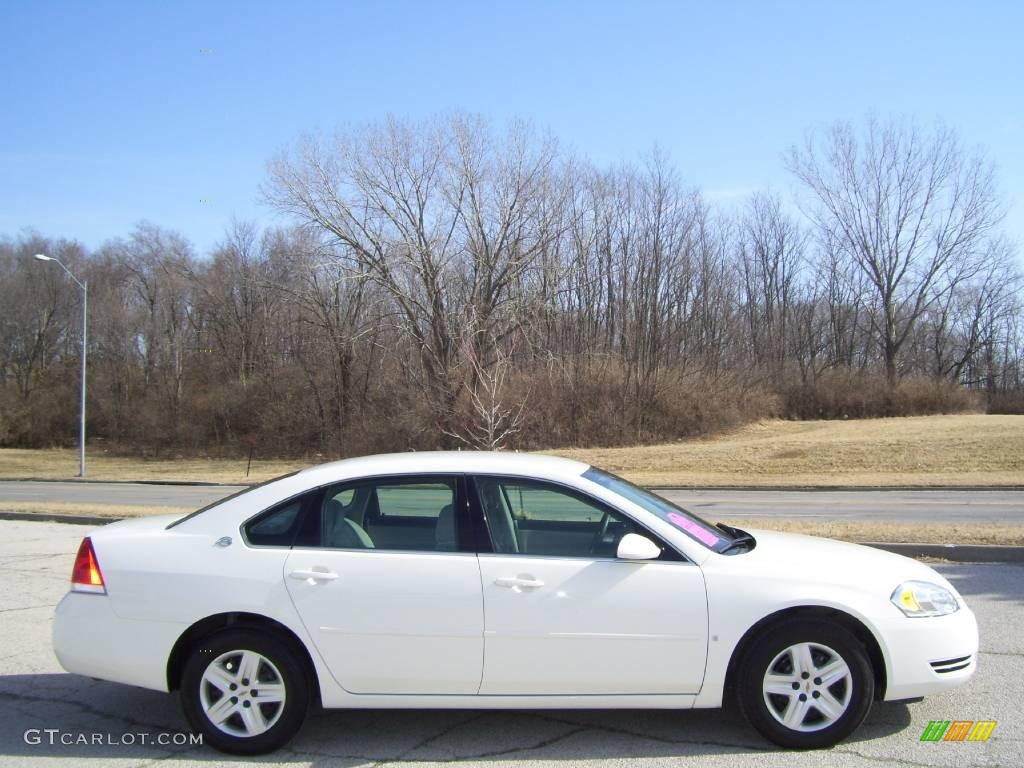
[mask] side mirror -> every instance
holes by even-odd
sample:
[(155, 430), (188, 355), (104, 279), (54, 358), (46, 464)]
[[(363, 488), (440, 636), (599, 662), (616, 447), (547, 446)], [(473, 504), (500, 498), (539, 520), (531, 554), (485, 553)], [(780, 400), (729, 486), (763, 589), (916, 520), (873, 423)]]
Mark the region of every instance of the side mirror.
[(641, 535), (633, 533), (627, 533), (619, 542), (616, 555), (618, 559), (629, 560), (654, 560), (660, 556), (661, 550), (653, 541)]

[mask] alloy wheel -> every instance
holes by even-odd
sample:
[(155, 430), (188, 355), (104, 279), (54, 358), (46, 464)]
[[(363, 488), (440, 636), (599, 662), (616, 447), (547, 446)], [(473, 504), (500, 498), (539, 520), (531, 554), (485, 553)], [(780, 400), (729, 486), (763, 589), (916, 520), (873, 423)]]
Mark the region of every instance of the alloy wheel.
[(266, 657), (252, 650), (233, 650), (220, 655), (209, 663), (202, 675), (199, 687), (200, 704), (207, 718), (217, 729), (231, 736), (244, 738), (258, 736), (274, 726), (284, 711), (286, 692), (283, 678), (277, 667)]
[(802, 642), (790, 646), (778, 653), (768, 666), (762, 685), (763, 696), (769, 712), (779, 723), (791, 730), (802, 732), (814, 732), (828, 727), (840, 719), (849, 707), (854, 692), (853, 677), (846, 661), (833, 649), (820, 643)]

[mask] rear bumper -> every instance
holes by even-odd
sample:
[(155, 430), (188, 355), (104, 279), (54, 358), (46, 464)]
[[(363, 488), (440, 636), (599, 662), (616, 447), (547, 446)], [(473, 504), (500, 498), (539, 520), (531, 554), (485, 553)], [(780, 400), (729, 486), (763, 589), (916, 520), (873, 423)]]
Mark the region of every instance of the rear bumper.
[(168, 691), (166, 665), (174, 644), (187, 627), (172, 622), (138, 621), (121, 618), (115, 614), (108, 595), (68, 592), (57, 606), (53, 626), (53, 648), (62, 667), (69, 672), (110, 681), (164, 691)]
[(979, 640), (976, 618), (969, 608), (962, 606), (960, 610), (949, 616), (925, 618), (908, 618), (897, 615), (881, 628), (881, 635), (887, 640), (888, 666), (887, 684), (884, 699), (888, 701), (912, 698), (928, 695), (963, 684), (973, 675), (977, 667)]

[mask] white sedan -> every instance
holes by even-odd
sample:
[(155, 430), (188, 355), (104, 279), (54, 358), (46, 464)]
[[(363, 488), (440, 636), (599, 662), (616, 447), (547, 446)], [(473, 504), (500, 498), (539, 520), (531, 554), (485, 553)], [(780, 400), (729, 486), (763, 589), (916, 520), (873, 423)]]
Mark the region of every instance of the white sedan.
[(598, 469), (567, 459), (511, 454), (426, 452), (359, 458), (314, 467), (242, 492), (185, 517), (153, 517), (120, 522), (99, 529), (81, 543), (69, 591), (56, 610), (53, 641), (59, 662), (70, 672), (163, 691), (180, 690), (185, 716), (208, 744), (230, 753), (253, 754), (274, 750), (294, 736), (313, 702), (328, 708), (715, 708), (734, 695), (751, 725), (776, 744), (800, 749), (830, 746), (856, 730), (875, 700), (907, 700), (963, 684), (977, 668), (978, 631), (974, 615), (951, 584), (926, 564), (863, 546), (801, 536), (712, 525), (658, 496)]

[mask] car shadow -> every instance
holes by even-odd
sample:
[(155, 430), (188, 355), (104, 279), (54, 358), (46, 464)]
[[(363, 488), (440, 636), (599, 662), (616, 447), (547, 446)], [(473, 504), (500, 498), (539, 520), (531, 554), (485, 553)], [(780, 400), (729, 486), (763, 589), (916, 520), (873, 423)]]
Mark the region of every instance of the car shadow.
[[(259, 760), (277, 763), (297, 762), (351, 766), (399, 760), (415, 762), (427, 761), (566, 760), (677, 757), (783, 752), (754, 733), (734, 707), (721, 710), (534, 710), (512, 711), (470, 710), (319, 710), (312, 712), (300, 733), (288, 746)], [(177, 696), (65, 674), (0, 675), (0, 755), (18, 757), (129, 759), (180, 757), (192, 761), (224, 762), (224, 756), (207, 746), (156, 743), (162, 734), (187, 734), (188, 726), (181, 714)], [(905, 730), (912, 720), (906, 704), (877, 703), (865, 723), (845, 744), (889, 736)], [(60, 729), (52, 737), (44, 729)]]

